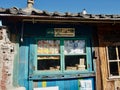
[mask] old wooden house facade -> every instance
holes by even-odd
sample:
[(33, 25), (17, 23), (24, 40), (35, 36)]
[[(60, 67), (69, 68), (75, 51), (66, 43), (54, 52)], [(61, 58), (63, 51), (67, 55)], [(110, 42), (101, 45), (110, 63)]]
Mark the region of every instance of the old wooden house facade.
[(120, 15), (105, 15), (101, 14), (97, 15), (89, 14), (82, 12), (74, 14), (70, 13), (63, 13), (55, 12), (49, 13), (51, 12), (37, 10), (32, 7), (33, 3), (33, 0), (28, 0), (28, 7), (24, 9), (20, 9), (15, 7), (7, 9), (3, 8), (0, 8), (0, 90), (120, 90)]

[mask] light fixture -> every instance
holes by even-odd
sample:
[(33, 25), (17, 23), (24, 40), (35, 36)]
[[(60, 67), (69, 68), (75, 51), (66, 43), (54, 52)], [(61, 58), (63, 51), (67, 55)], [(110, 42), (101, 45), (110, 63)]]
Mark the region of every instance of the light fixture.
[(23, 42), (23, 35), (24, 23), (22, 23), (21, 34), (21, 36), (20, 41)]
[(0, 26), (2, 26), (2, 20), (0, 20)]

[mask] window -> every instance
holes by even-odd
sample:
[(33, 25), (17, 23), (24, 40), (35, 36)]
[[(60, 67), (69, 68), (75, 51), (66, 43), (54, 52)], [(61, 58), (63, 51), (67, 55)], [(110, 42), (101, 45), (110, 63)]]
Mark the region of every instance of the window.
[[(33, 47), (35, 48), (30, 50), (35, 52), (32, 52), (31, 55), (31, 59), (29, 60), (33, 60), (30, 62), (33, 62), (33, 66), (34, 70), (33, 71), (34, 75), (52, 75), (52, 74), (56, 75), (63, 74), (61, 75), (74, 74), (78, 74), (82, 73), (82, 74), (86, 72), (88, 76), (88, 72), (92, 72), (92, 64), (91, 53), (91, 49), (89, 41), (87, 38), (39, 38), (35, 39), (35, 44), (30, 46), (32, 49)], [(71, 75), (70, 77), (72, 77)]]
[(109, 77), (112, 78), (116, 78), (120, 77), (120, 46), (116, 46), (118, 45), (114, 46), (108, 46), (107, 49), (107, 55), (108, 63)]
[(49, 70), (60, 70), (60, 57), (61, 59), (60, 52), (60, 40), (38, 40), (37, 43), (37, 70), (45, 71), (44, 70), (46, 71)]
[(86, 59), (86, 53), (85, 49), (86, 51), (85, 47), (85, 43), (86, 45), (85, 40), (64, 40), (64, 55), (65, 59), (64, 57), (65, 61), (65, 70), (83, 70), (87, 69), (87, 67), (86, 64), (87, 66)]

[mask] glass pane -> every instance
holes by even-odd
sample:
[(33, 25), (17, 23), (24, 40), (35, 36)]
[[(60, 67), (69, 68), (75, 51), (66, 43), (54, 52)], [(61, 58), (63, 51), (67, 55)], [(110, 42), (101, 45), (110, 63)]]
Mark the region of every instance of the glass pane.
[(60, 57), (58, 56), (39, 56), (37, 60), (37, 70), (60, 70)]
[(58, 40), (39, 40), (37, 44), (38, 44), (38, 49), (37, 50), (38, 54), (59, 54), (60, 52), (60, 41)]
[(64, 43), (64, 53), (67, 54), (78, 54), (85, 53), (85, 40), (65, 40)]
[(110, 62), (110, 75), (112, 76), (119, 75), (118, 68), (118, 63), (116, 62)]
[(120, 46), (118, 46), (118, 50), (119, 60), (120, 58)]
[(108, 54), (109, 60), (117, 60), (116, 47), (114, 46), (109, 46), (108, 49)]
[(68, 70), (84, 70), (88, 67), (86, 67), (86, 62), (87, 64), (85, 56), (65, 56), (65, 69)]

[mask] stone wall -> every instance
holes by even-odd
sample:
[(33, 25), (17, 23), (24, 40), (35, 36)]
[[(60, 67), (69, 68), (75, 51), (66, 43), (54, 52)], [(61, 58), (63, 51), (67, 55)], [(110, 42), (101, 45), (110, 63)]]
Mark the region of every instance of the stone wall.
[(13, 87), (13, 67), (14, 57), (16, 53), (15, 47), (15, 43), (12, 43), (10, 40), (10, 34), (7, 28), (8, 27), (0, 27), (0, 90), (25, 90), (25, 88), (19, 87), (17, 88)]

